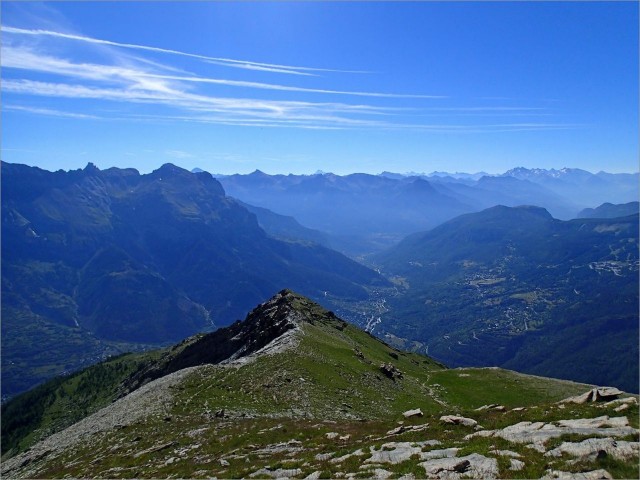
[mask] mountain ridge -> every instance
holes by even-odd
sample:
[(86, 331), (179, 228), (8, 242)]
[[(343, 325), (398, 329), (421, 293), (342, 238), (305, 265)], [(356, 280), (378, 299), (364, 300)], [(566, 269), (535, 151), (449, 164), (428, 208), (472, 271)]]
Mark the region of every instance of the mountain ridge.
[[(571, 459), (548, 460), (561, 435), (572, 434), (580, 438), (615, 437), (619, 442), (608, 450), (615, 459), (627, 446), (628, 438), (637, 435), (637, 398), (627, 397), (604, 404), (575, 405), (572, 400), (553, 403), (586, 390), (590, 386), (519, 374), (499, 369), (447, 369), (421, 355), (397, 351), (300, 295), (284, 290), (253, 310), (239, 326), (242, 357), (228, 351), (230, 361), (212, 365), (209, 348), (200, 349), (198, 362), (151, 380), (99, 410), (83, 413), (81, 420), (66, 428), (60, 424), (47, 432), (47, 423), (22, 436), (23, 445), (4, 454), (1, 474), (15, 478), (82, 477), (206, 477), (215, 476), (228, 478), (328, 476), (335, 479), (348, 473), (367, 475), (393, 474), (450, 478), (453, 471), (477, 478), (508, 476), (513, 462), (503, 461), (497, 446), (516, 450), (523, 476), (540, 477), (552, 465), (556, 470), (573, 469)], [(124, 357), (91, 367), (92, 376), (85, 373), (53, 383), (54, 399), (42, 417), (52, 414), (66, 398), (77, 399), (82, 390), (86, 394), (117, 390), (123, 379), (134, 377), (151, 365), (165, 365), (215, 333), (189, 340), (149, 357)], [(544, 424), (544, 436), (532, 450), (525, 437), (507, 437), (505, 432), (520, 428), (526, 436), (530, 418)], [(29, 411), (28, 398), (36, 400), (32, 391), (3, 406), (3, 414), (12, 420)], [(617, 476), (633, 476), (637, 471), (633, 453), (606, 467)], [(106, 370), (112, 372), (108, 382), (87, 384), (83, 382)], [(255, 332), (269, 331), (266, 345), (254, 344)], [(612, 389), (599, 389), (608, 400), (623, 394)], [(597, 460), (589, 459), (580, 464), (591, 470), (598, 468)], [(624, 406), (631, 419), (614, 414)], [(12, 427), (3, 422), (3, 440)], [(135, 360), (133, 368), (116, 368)]]
[(588, 208), (583, 210), (578, 214), (577, 218), (609, 218), (624, 217), (630, 215), (637, 214), (640, 210), (640, 205), (638, 201), (621, 204), (604, 203), (596, 208)]
[(461, 214), (470, 213), (501, 204), (513, 207), (524, 204), (532, 204), (546, 208), (554, 217), (566, 220), (574, 218), (578, 212), (598, 200), (617, 202), (635, 200), (638, 195), (638, 174), (595, 174), (577, 169), (548, 170), (520, 168), (498, 175), (481, 174), (435, 175), (383, 173), (379, 175), (361, 174), (337, 175), (329, 173), (310, 175), (271, 175), (261, 172), (244, 175), (222, 175), (217, 177), (232, 196), (257, 207), (267, 208), (279, 214), (292, 216), (304, 226), (324, 232), (335, 247), (354, 257), (377, 253), (392, 246), (408, 234), (432, 228)]
[[(321, 245), (291, 240), (283, 241), (268, 236), (259, 226), (256, 216), (226, 195), (222, 185), (207, 172), (191, 173), (169, 163), (144, 176), (133, 170), (110, 169), (102, 171), (89, 164), (84, 170), (49, 172), (29, 166), (2, 163), (2, 268), (4, 375), (3, 395), (24, 388), (25, 370), (37, 365), (38, 345), (54, 328), (61, 353), (71, 337), (93, 352), (91, 357), (128, 350), (138, 345), (177, 341), (196, 332), (231, 323), (273, 292), (289, 286), (327, 304), (348, 298), (367, 299), (369, 287), (388, 283), (379, 274)], [(58, 373), (78, 368), (78, 359), (65, 353), (46, 367)]]
[[(499, 365), (529, 373), (571, 378), (591, 383), (607, 383), (637, 392), (638, 282), (638, 216), (604, 219), (557, 220), (540, 207), (511, 207), (497, 206), (480, 212), (463, 215), (431, 230), (408, 237), (395, 248), (374, 257), (376, 263), (396, 284), (399, 294), (386, 296), (387, 309), (376, 329), (376, 334), (416, 340), (434, 357), (452, 366), (469, 365)], [(612, 354), (594, 365), (583, 360), (607, 349)]]

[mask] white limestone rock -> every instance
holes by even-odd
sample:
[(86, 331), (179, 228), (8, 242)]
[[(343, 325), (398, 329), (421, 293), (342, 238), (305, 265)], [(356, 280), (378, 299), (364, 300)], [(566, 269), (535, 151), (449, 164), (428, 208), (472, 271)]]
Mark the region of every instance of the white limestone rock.
[(435, 440), (434, 440), (429, 441), (417, 442), (389, 442), (382, 445), (380, 450), (373, 450), (370, 458), (365, 461), (365, 463), (398, 464), (410, 459), (414, 455), (418, 455), (421, 457), (430, 452), (422, 452), (422, 448), (425, 446), (433, 446), (441, 443)]
[(559, 457), (565, 454), (577, 457), (596, 457), (603, 452), (607, 455), (619, 460), (626, 461), (639, 456), (640, 452), (640, 442), (617, 441), (609, 437), (607, 438), (592, 438), (586, 439), (580, 442), (564, 442), (558, 447), (547, 452), (544, 456), (551, 457)]
[(452, 415), (446, 415), (440, 417), (440, 421), (448, 424), (461, 425), (471, 427), (475, 427), (478, 425), (477, 421), (473, 419), (460, 416)]
[(418, 417), (422, 417), (424, 415), (420, 408), (409, 410), (403, 413), (404, 418)]
[(545, 476), (544, 476), (539, 480), (551, 480), (555, 479), (562, 480), (610, 480), (614, 478), (606, 470), (600, 469), (594, 471), (574, 473), (555, 470), (548, 470)]
[(566, 434), (575, 434), (589, 436), (601, 436), (622, 437), (637, 433), (636, 429), (630, 427), (626, 417), (614, 417), (602, 416), (598, 418), (561, 420), (555, 423), (533, 422), (524, 421), (498, 430), (486, 430), (467, 435), (465, 439), (470, 439), (478, 436), (483, 437), (500, 437), (510, 442), (526, 444), (543, 445), (550, 439), (559, 437)]
[(267, 476), (278, 479), (283, 478), (289, 478), (301, 475), (302, 474), (302, 470), (298, 468), (294, 469), (282, 469), (272, 470), (267, 468), (263, 468), (250, 474), (249, 477), (253, 478), (259, 476)]
[(496, 459), (486, 457), (477, 453), (473, 453), (464, 457), (449, 457), (429, 460), (420, 464), (425, 470), (428, 478), (450, 479), (473, 478), (492, 479), (498, 477), (499, 473), (498, 467)]
[(581, 404), (595, 402), (606, 402), (614, 400), (625, 392), (613, 387), (599, 387), (590, 390), (580, 395), (567, 398), (558, 403), (572, 403)]

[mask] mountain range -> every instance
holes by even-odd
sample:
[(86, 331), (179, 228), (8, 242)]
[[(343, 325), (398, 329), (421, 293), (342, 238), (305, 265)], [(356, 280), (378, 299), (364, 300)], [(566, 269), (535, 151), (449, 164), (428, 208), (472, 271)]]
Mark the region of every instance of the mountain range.
[(550, 170), (517, 168), (500, 175), (479, 175), (437, 173), (430, 175), (384, 173), (380, 175), (357, 174), (340, 176), (329, 173), (310, 175), (269, 175), (259, 171), (246, 175), (216, 176), (229, 195), (249, 204), (268, 209), (276, 213), (293, 217), (304, 226), (324, 233), (334, 248), (354, 257), (377, 253), (392, 246), (409, 234), (432, 228), (461, 214), (475, 212), (497, 205), (513, 206), (536, 205), (547, 209), (554, 217), (566, 220), (575, 218), (581, 210), (604, 202), (621, 203), (638, 199), (638, 174), (610, 174), (602, 172), (595, 174), (577, 169)]
[(275, 239), (259, 227), (257, 217), (225, 194), (221, 185), (207, 172), (194, 174), (170, 164), (144, 176), (132, 169), (100, 170), (90, 164), (83, 170), (50, 172), (33, 167), (2, 162), (2, 306), (3, 394), (14, 394), (56, 374), (90, 364), (107, 355), (177, 341), (195, 333), (228, 324), (244, 316), (249, 309), (283, 287), (291, 287), (330, 306), (332, 301), (368, 299), (368, 288), (389, 283), (377, 273), (332, 250), (312, 242)]
[(242, 321), (208, 334), (195, 336), (164, 350), (119, 356), (67, 377), (53, 380), (2, 405), (2, 476), (13, 478), (170, 478), (388, 478), (392, 476), (408, 478), (561, 478), (582, 473), (587, 478), (633, 478), (638, 476), (638, 399), (611, 388), (592, 389), (588, 385), (530, 376), (500, 369), (448, 369), (425, 356), (396, 350), (298, 294), (285, 289), (257, 307)]
[(357, 255), (384, 248), (396, 242), (409, 233), (428, 228), (469, 210), (467, 206), (445, 192), (439, 191), (427, 181), (420, 178), (396, 180), (385, 177), (361, 174), (342, 176), (323, 174), (309, 176), (289, 175), (268, 175), (258, 171), (248, 175), (235, 175), (219, 178), (229, 195), (247, 203), (268, 209), (279, 214), (292, 216), (304, 226), (326, 233), (332, 246), (346, 253)]
[(601, 171), (595, 174), (587, 171), (575, 168), (549, 169), (528, 169), (520, 167), (507, 171), (502, 175), (526, 180), (539, 184), (563, 196), (573, 199), (577, 204), (588, 205), (596, 205), (607, 202), (622, 203), (637, 200), (638, 196), (638, 173), (618, 173), (614, 174)]
[(429, 231), (409, 236), (395, 247), (373, 258), (381, 271), (396, 284), (395, 290), (388, 291), (384, 310), (375, 331), (379, 335), (409, 339), (435, 358), (449, 365), (498, 365), (526, 372), (594, 383), (609, 383), (638, 392), (638, 215), (610, 219), (600, 218), (560, 221), (540, 207), (514, 207), (496, 206), (477, 213), (460, 216)]
[[(270, 176), (262, 173), (222, 178), (230, 187), (254, 196), (255, 205), (229, 197), (220, 183), (206, 172), (190, 172), (169, 164), (145, 176), (132, 169), (99, 170), (90, 163), (84, 170), (49, 172), (37, 168), (2, 163), (2, 389), (4, 399), (61, 373), (68, 373), (118, 353), (154, 348), (230, 324), (281, 288), (293, 288), (323, 304), (344, 318), (402, 348), (426, 352), (449, 365), (499, 365), (524, 371), (637, 390), (638, 286), (638, 216), (560, 220), (541, 207), (491, 206), (503, 198), (511, 204), (541, 200), (563, 203), (560, 196), (531, 178), (590, 178), (594, 175), (579, 171), (532, 171), (529, 179), (511, 176), (403, 177), (355, 175)], [(407, 237), (395, 246), (357, 262), (327, 247), (347, 247), (355, 252), (376, 251), (401, 236)], [(269, 198), (332, 230), (313, 229), (298, 218), (266, 209)], [(604, 205), (587, 214), (599, 217), (629, 213), (633, 205)], [(599, 174), (594, 177), (623, 185), (629, 178)], [(478, 210), (487, 203), (487, 209), (446, 219), (457, 211)], [(420, 234), (412, 230), (426, 223), (434, 228)], [(607, 352), (597, 363), (587, 362), (604, 348)]]
[(630, 202), (623, 204), (612, 204), (607, 202), (595, 208), (588, 208), (583, 210), (578, 214), (578, 218), (611, 218), (622, 217), (637, 214), (640, 212), (640, 205), (638, 201)]

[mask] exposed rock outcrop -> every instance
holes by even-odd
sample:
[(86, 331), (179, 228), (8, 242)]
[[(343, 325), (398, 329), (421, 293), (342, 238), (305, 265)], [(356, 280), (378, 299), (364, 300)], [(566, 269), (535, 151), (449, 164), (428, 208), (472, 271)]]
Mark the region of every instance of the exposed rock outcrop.
[(580, 442), (564, 442), (558, 447), (546, 453), (545, 456), (550, 457), (559, 457), (563, 454), (585, 458), (596, 458), (606, 456), (610, 456), (618, 460), (625, 461), (639, 456), (640, 452), (640, 442), (621, 441), (608, 437), (606, 438), (592, 438), (586, 439)]
[(403, 378), (402, 372), (396, 367), (392, 364), (388, 363), (383, 363), (379, 368), (382, 373), (387, 377), (393, 380)]
[(422, 452), (422, 448), (425, 446), (431, 446), (438, 445), (440, 441), (430, 440), (432, 441), (412, 442), (391, 442), (383, 444), (380, 450), (374, 450), (370, 458), (365, 461), (367, 463), (384, 463), (397, 464), (409, 459), (414, 455), (416, 455), (423, 459), (427, 452)]
[(625, 392), (622, 391), (614, 387), (599, 387), (588, 391), (583, 394), (577, 396), (566, 398), (558, 403), (574, 403), (581, 404), (593, 402), (608, 402), (616, 399)]
[(577, 473), (554, 470), (549, 470), (545, 476), (540, 479), (542, 480), (550, 480), (554, 479), (565, 480), (609, 480), (614, 478), (605, 469), (600, 469), (586, 472), (581, 472)]
[(449, 457), (430, 460), (420, 464), (425, 470), (429, 478), (453, 479), (468, 478), (479, 478), (488, 479), (497, 478), (499, 474), (497, 460), (474, 453), (463, 457)]
[(478, 425), (477, 421), (473, 419), (460, 416), (452, 415), (446, 415), (440, 417), (440, 421), (444, 423), (456, 425), (461, 425), (469, 427), (475, 427)]
[(602, 416), (598, 418), (561, 420), (554, 423), (534, 422), (522, 422), (497, 430), (489, 430), (481, 431), (465, 436), (469, 439), (477, 436), (486, 437), (500, 437), (513, 443), (532, 444), (539, 450), (545, 452), (544, 445), (550, 438), (557, 438), (567, 434), (621, 437), (635, 434), (639, 431), (630, 426), (627, 417), (614, 417)]
[(242, 322), (238, 321), (228, 327), (219, 329), (209, 334), (190, 338), (173, 348), (164, 358), (132, 377), (123, 389), (123, 395), (132, 391), (149, 381), (188, 367), (210, 364), (230, 363), (257, 353), (275, 353), (290, 346), (294, 340), (290, 333), (299, 330), (301, 322), (313, 323), (319, 321), (326, 321), (333, 324), (344, 323), (337, 316), (305, 298), (289, 290), (282, 290), (266, 302), (253, 309)]

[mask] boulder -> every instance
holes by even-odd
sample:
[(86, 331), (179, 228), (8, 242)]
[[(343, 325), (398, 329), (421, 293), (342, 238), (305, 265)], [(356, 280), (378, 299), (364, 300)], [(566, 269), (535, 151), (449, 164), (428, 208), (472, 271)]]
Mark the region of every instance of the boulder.
[(423, 413), (420, 408), (415, 409), (409, 410), (404, 412), (403, 415), (405, 418), (418, 417), (422, 417), (423, 415)]
[(440, 421), (448, 424), (461, 425), (470, 427), (474, 427), (478, 425), (477, 421), (473, 419), (460, 416), (450, 415), (440, 416)]
[(630, 426), (626, 417), (614, 417), (603, 416), (595, 418), (560, 420), (554, 423), (534, 422), (525, 421), (497, 430), (486, 430), (467, 435), (466, 440), (476, 437), (500, 437), (510, 442), (528, 444), (533, 444), (534, 448), (544, 450), (544, 444), (550, 439), (569, 434), (596, 436), (621, 437), (636, 434), (638, 431)]
[(436, 450), (432, 450), (425, 452), (420, 453), (420, 460), (428, 460), (442, 458), (451, 458), (456, 457), (460, 448), (452, 447), (450, 448), (440, 449)]
[(398, 379), (404, 378), (402, 372), (396, 367), (392, 364), (388, 363), (383, 363), (379, 368), (382, 373), (389, 378), (393, 380)]
[(556, 423), (561, 426), (576, 429), (587, 428), (585, 429), (594, 428), (598, 428), (611, 427), (615, 428), (620, 427), (628, 427), (629, 423), (628, 418), (624, 416), (618, 417), (610, 417), (605, 415), (603, 416), (592, 418), (573, 419), (565, 420), (560, 420)]
[(616, 399), (625, 392), (622, 391), (614, 387), (597, 387), (577, 396), (566, 398), (558, 403), (573, 403), (580, 404), (596, 402), (608, 402)]
[(612, 406), (619, 405), (623, 404), (634, 405), (638, 403), (636, 397), (624, 397), (626, 398), (621, 398), (610, 401), (604, 404), (603, 406)]
[(390, 477), (393, 476), (393, 472), (388, 471), (383, 469), (378, 468), (374, 470), (373, 470), (371, 478), (377, 480), (385, 480)]
[(335, 464), (341, 463), (350, 458), (356, 456), (360, 456), (368, 454), (369, 450), (367, 447), (366, 451), (362, 449), (359, 449), (351, 453), (346, 454), (340, 457), (332, 458), (329, 462)]

